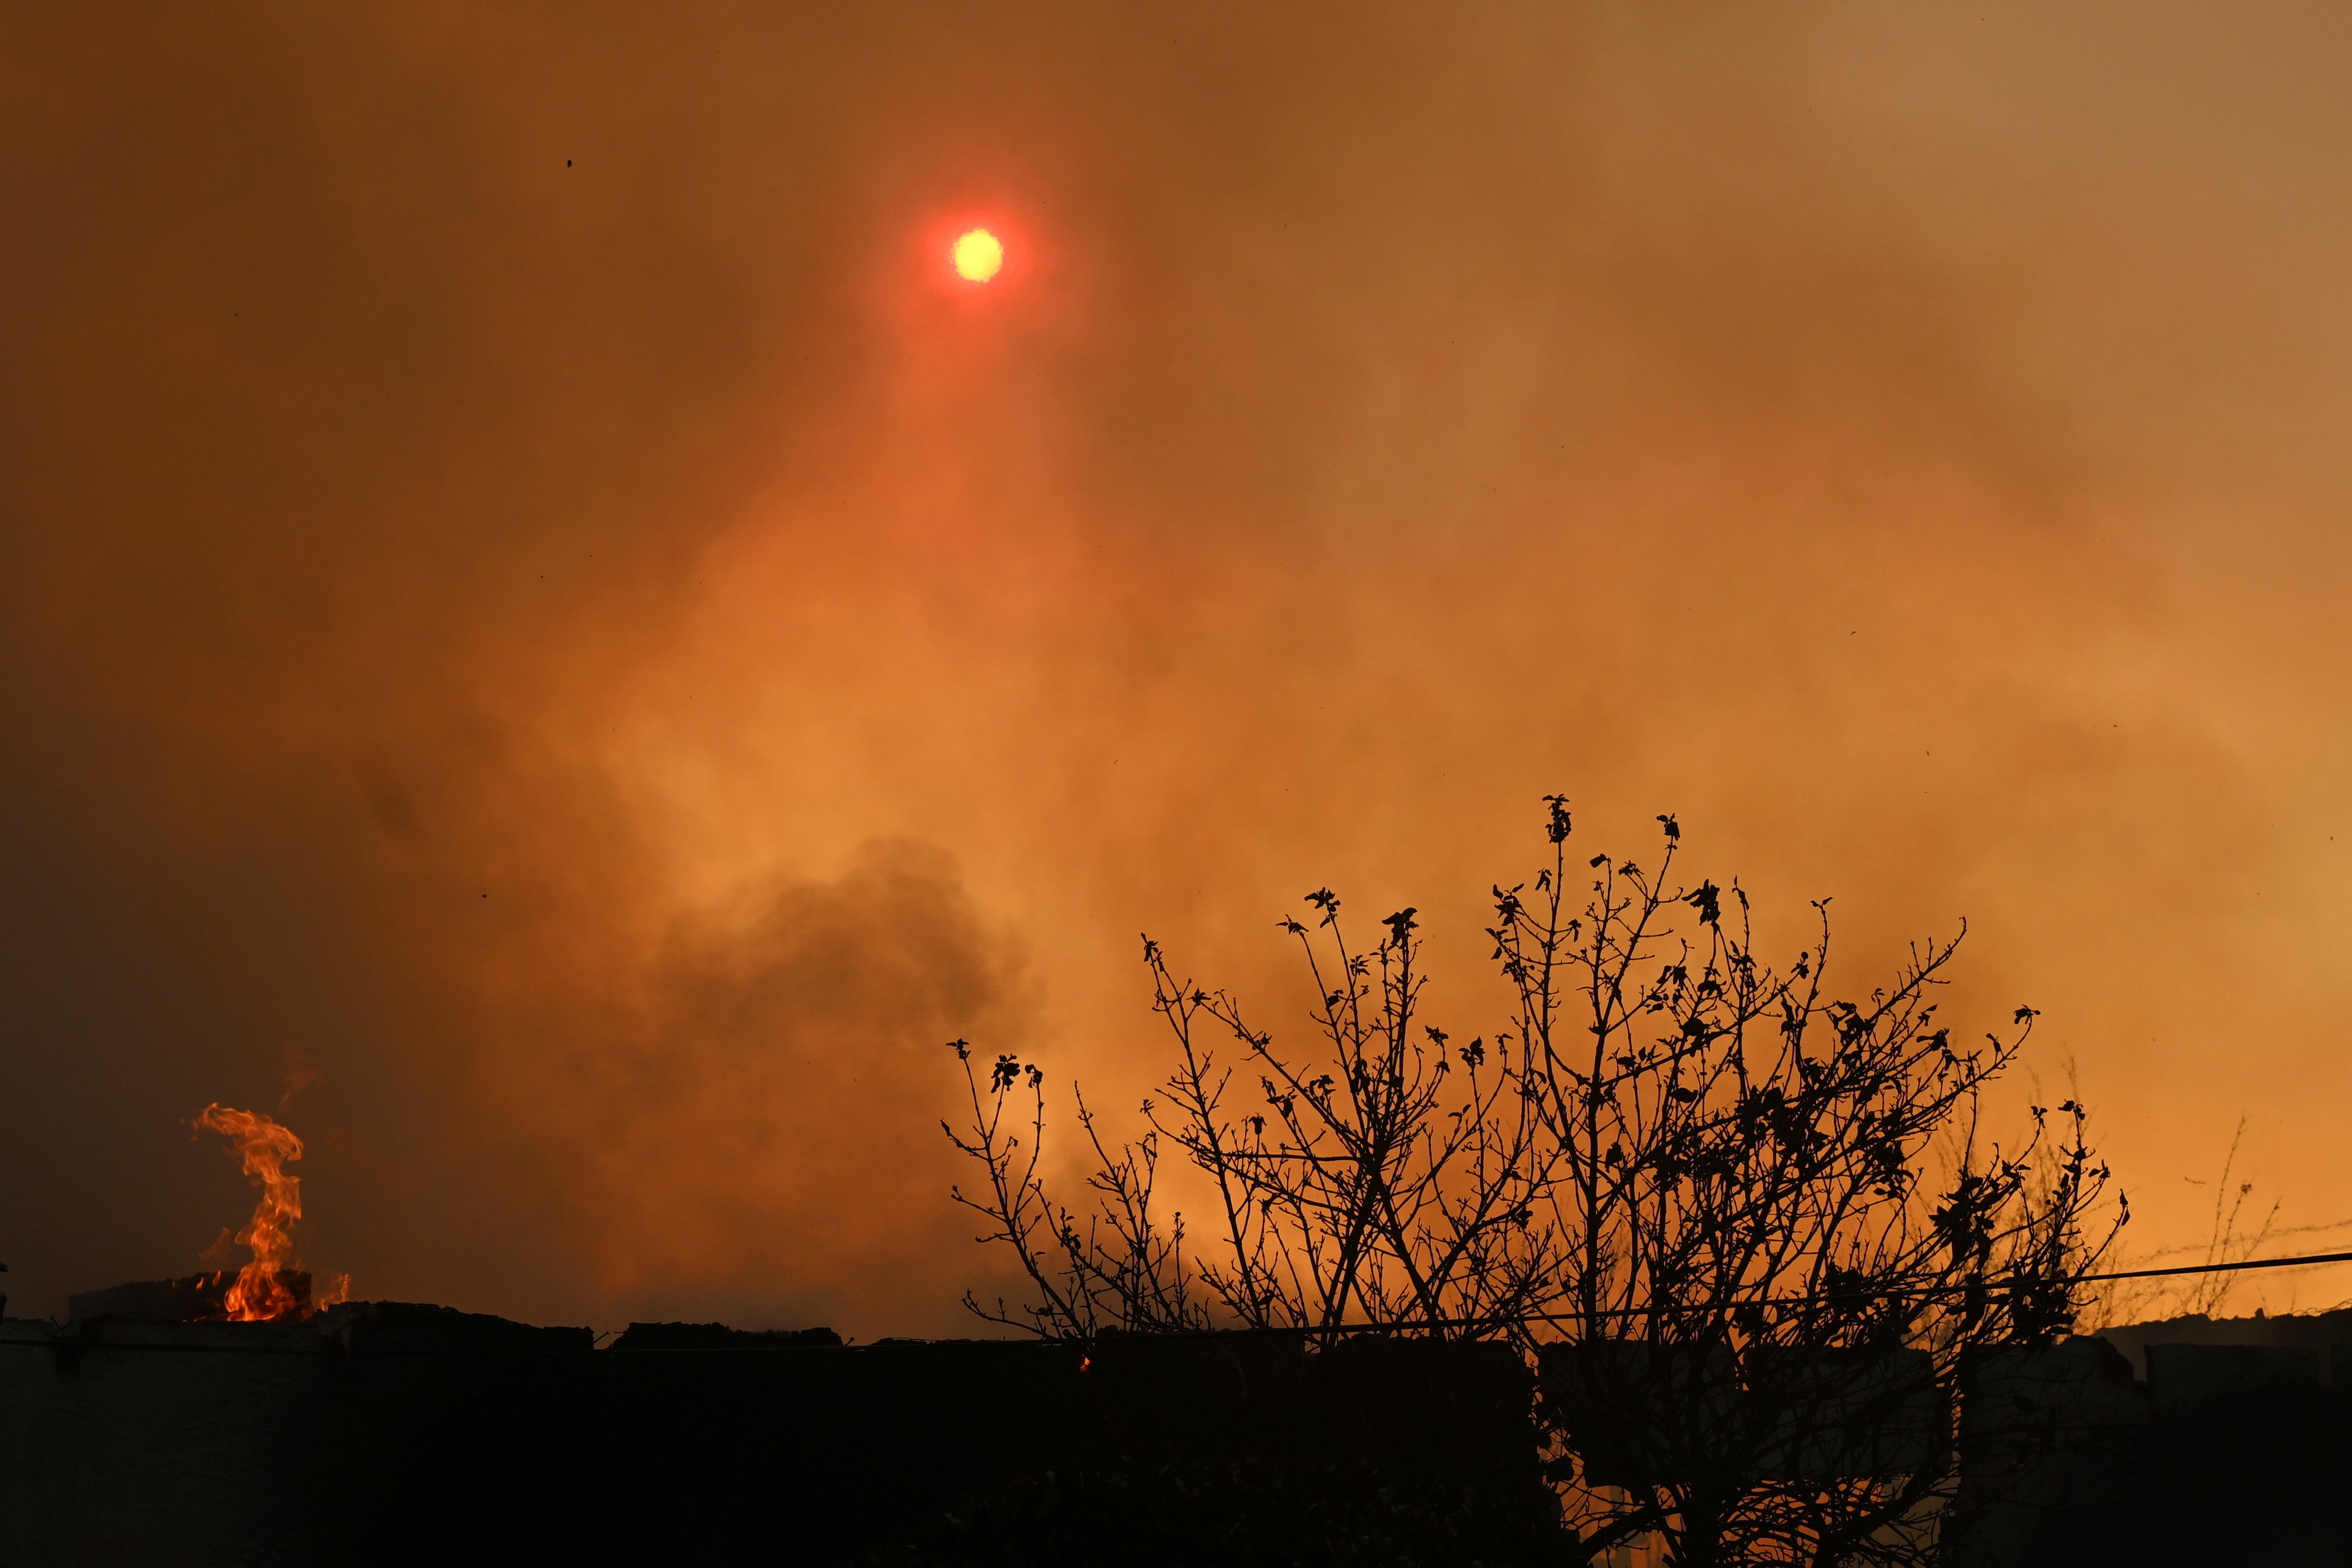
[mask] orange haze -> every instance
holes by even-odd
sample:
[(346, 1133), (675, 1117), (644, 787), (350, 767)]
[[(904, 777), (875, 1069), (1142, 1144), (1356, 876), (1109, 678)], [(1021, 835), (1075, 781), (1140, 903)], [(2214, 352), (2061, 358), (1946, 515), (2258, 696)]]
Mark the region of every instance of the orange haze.
[[(2051, 1091), (2074, 1064), (2152, 1247), (2188, 1239), (2241, 1113), (2251, 1174), (2293, 1226), (2352, 1216), (2338, 1152), (2352, 986), (2352, 14), (2338, 5), (1658, 5), (1625, 2), (1462, 8), (1342, 5), (0, 5), (0, 1241), (20, 1311), (59, 1310), (67, 1290), (183, 1272), (240, 1195), (231, 1171), (173, 1131), (189, 1104), (272, 1101), (295, 1074), (310, 1190), (305, 1255), (385, 1296), (600, 1326), (653, 1315), (936, 1332), (988, 1265), (945, 1200), (952, 1036), (1017, 1052), (1128, 1106), (1159, 1064), (1136, 932), (1278, 1019), (1297, 1008), (1274, 921), (1326, 882), (1367, 918), (1410, 901), (1437, 941), (1436, 1017), (1479, 1030), (1480, 892), (1530, 863), (1546, 790), (1568, 791), (1593, 848), (1646, 846), (1658, 811), (1679, 812), (1692, 863), (1788, 913), (1832, 895), (1857, 989), (1901, 939), (1972, 922), (1958, 1005), (1993, 1020), (2031, 1001)], [(944, 246), (984, 224), (1009, 258), (988, 289), (955, 286)], [(2264, 1285), (2333, 1301), (2352, 1279)]]

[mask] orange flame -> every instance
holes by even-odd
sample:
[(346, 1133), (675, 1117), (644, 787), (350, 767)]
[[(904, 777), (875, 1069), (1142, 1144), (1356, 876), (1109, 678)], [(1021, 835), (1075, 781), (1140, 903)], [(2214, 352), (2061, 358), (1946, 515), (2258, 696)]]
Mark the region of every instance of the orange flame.
[(226, 1108), (215, 1101), (194, 1118), (195, 1126), (222, 1133), (235, 1141), (245, 1174), (262, 1194), (251, 1219), (234, 1239), (250, 1249), (252, 1257), (226, 1293), (226, 1314), (233, 1321), (248, 1321), (272, 1319), (300, 1311), (304, 1304), (282, 1277), (292, 1254), (291, 1226), (301, 1216), (299, 1179), (283, 1167), (302, 1156), (303, 1145), (297, 1135), (265, 1114)]

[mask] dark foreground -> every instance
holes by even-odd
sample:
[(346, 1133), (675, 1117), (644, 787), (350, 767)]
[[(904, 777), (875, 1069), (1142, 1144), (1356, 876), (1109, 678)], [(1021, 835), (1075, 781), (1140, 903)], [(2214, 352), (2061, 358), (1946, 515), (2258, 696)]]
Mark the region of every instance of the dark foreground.
[[(579, 1329), (542, 1329), (431, 1306), (379, 1303), (336, 1306), (302, 1323), (181, 1322), (159, 1314), (99, 1313), (71, 1325), (0, 1321), (0, 1564), (289, 1568), (430, 1563), (927, 1565), (1496, 1568), (1570, 1561), (1540, 1471), (1532, 1379), (1507, 1347), (1363, 1337), (1316, 1353), (1279, 1337), (1107, 1338), (1089, 1347), (998, 1342), (894, 1342), (845, 1348), (827, 1331), (752, 1334), (709, 1325), (640, 1325), (605, 1350)], [(1995, 1352), (1963, 1380), (1962, 1486), (1943, 1534), (1946, 1568), (2101, 1568), (2129, 1563), (2352, 1568), (2352, 1353), (2318, 1345), (2352, 1328), (2346, 1315), (2270, 1321), (2268, 1345), (2162, 1343), (2232, 1328), (2196, 1320), (2153, 1327), (2144, 1376), (2103, 1340)]]
[(1511, 1563), (1551, 1558), (1525, 1369), (1504, 1347), (1360, 1340), (1319, 1355), (1278, 1339), (1115, 1340), (1076, 1347), (982, 1341), (839, 1346), (829, 1334), (751, 1335), (689, 1326), (642, 1327), (604, 1351), (582, 1330), (538, 1329), (431, 1307), (368, 1303), (332, 1309), (309, 1323), (184, 1323), (102, 1316), (66, 1330), (10, 1321), (0, 1360), (0, 1561), (10, 1564), (352, 1564), (464, 1561), (620, 1563)]

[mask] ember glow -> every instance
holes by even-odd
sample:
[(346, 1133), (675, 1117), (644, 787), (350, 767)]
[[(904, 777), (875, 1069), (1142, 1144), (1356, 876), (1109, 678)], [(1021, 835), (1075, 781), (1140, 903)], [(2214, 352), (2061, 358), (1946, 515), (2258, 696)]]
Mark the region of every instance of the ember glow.
[(245, 1173), (261, 1194), (251, 1218), (235, 1238), (253, 1254), (225, 1295), (226, 1314), (231, 1321), (248, 1321), (270, 1320), (303, 1310), (306, 1304), (284, 1279), (292, 1255), (292, 1226), (302, 1215), (299, 1179), (285, 1168), (301, 1157), (304, 1148), (298, 1135), (265, 1114), (226, 1108), (215, 1101), (194, 1119), (195, 1127), (219, 1132), (234, 1141)]

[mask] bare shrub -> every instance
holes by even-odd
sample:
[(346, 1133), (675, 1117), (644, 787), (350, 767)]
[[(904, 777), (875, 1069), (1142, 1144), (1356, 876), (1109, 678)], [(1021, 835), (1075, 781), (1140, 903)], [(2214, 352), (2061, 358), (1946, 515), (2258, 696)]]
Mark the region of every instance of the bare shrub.
[[(1539, 1363), (1566, 1527), (1585, 1559), (1644, 1541), (1678, 1563), (1925, 1561), (1937, 1506), (1956, 1482), (1953, 1412), (1963, 1355), (1980, 1345), (2044, 1342), (2069, 1331), (2087, 1300), (2084, 1282), (2124, 1220), (2075, 1100), (2032, 1112), (2011, 1142), (1982, 1124), (1984, 1092), (2020, 1059), (2036, 1015), (2026, 1006), (1969, 1045), (1941, 1021), (1936, 998), (1965, 932), (1914, 945), (1893, 976), (1855, 1000), (1832, 991), (1827, 901), (1814, 905), (1814, 936), (1785, 968), (1756, 953), (1748, 899), (1738, 886), (1679, 880), (1680, 825), (1664, 816), (1654, 872), (1610, 856), (1570, 857), (1568, 802), (1546, 801), (1547, 856), (1529, 881), (1495, 889), (1489, 939), (1509, 1004), (1500, 1026), (1465, 1041), (1422, 1020), (1417, 911), (1390, 914), (1369, 950), (1349, 944), (1329, 889), (1307, 895), (1308, 921), (1285, 920), (1315, 985), (1314, 1042), (1296, 1050), (1249, 1022), (1233, 996), (1181, 981), (1156, 942), (1143, 952), (1176, 1058), (1142, 1142), (1110, 1152), (1081, 1102), (1079, 1120), (1098, 1160), (1096, 1212), (1085, 1226), (1048, 1200), (1035, 1172), (1045, 1121), (1041, 1074), (1003, 1057), (983, 1087), (961, 1042), (975, 1123), (956, 1143), (991, 1173), (988, 1196), (967, 1200), (1019, 1254), (1041, 1300), (982, 1315), (1052, 1335), (1224, 1325), (1328, 1337), (1349, 1331), (1508, 1338)], [(1181, 1226), (1151, 1216), (1152, 1179), (1162, 1143), (1182, 1152), (1219, 1195), (1218, 1234), (1194, 1263)], [(1009, 1098), (1025, 1085), (1031, 1110), (1026, 1152), (999, 1130)]]

